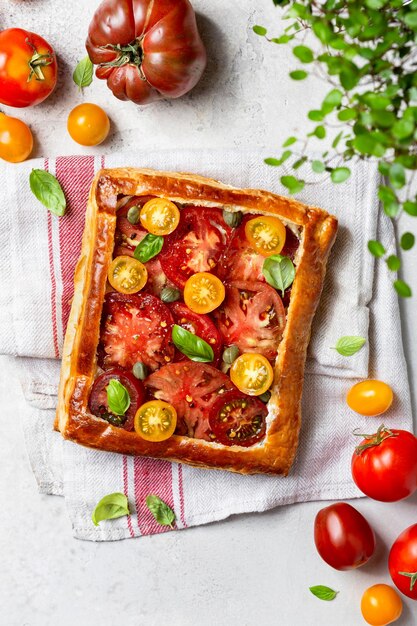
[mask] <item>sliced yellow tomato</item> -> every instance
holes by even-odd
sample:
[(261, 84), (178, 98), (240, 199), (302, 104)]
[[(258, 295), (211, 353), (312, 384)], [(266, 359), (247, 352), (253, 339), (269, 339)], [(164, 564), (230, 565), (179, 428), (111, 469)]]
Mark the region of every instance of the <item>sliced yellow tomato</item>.
[(112, 262), (108, 271), (108, 279), (112, 287), (120, 293), (129, 294), (135, 293), (141, 290), (146, 284), (148, 277), (148, 273), (146, 267), (138, 260), (132, 257), (126, 255), (122, 255), (116, 257)]
[(284, 224), (278, 218), (267, 216), (259, 216), (248, 221), (245, 226), (245, 235), (250, 244), (256, 251), (265, 256), (269, 256), (275, 254), (279, 254), (284, 246), (286, 238), (286, 230)]
[(189, 309), (197, 313), (202, 314), (209, 313), (218, 307), (223, 301), (225, 297), (225, 287), (219, 278), (208, 272), (200, 272), (193, 275), (186, 281), (184, 289), (184, 300)]
[(159, 442), (167, 439), (172, 436), (175, 430), (177, 422), (177, 414), (175, 408), (170, 404), (166, 402), (158, 400), (154, 400), (144, 403), (137, 411), (134, 420), (134, 426), (136, 433), (145, 440), (153, 442)]
[(261, 395), (267, 391), (271, 385), (273, 380), (273, 370), (271, 364), (263, 355), (256, 353), (244, 353), (237, 358), (233, 363), (230, 370), (230, 377), (232, 381), (238, 388), (242, 392), (248, 395), (255, 396)]
[(180, 218), (180, 212), (176, 205), (168, 199), (160, 198), (155, 198), (145, 203), (140, 212), (140, 221), (143, 227), (151, 233), (158, 236), (167, 235), (173, 232), (178, 226)]

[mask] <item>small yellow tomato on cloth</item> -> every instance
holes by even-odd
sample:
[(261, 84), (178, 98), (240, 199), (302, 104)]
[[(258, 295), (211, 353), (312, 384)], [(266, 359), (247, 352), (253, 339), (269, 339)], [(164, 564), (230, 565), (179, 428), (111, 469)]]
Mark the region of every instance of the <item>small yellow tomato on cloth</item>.
[(387, 411), (391, 405), (393, 400), (393, 392), (390, 386), (384, 382), (370, 379), (372, 380), (365, 380), (354, 385), (349, 391), (346, 398), (347, 403), (350, 408), (361, 415), (368, 416), (377, 416)]
[(33, 148), (33, 137), (30, 128), (24, 122), (17, 118), (12, 117), (0, 112), (0, 158), (12, 163), (16, 163), (21, 162), (27, 159), (31, 153)]
[(68, 117), (67, 126), (68, 131), (73, 140), (83, 146), (93, 146), (101, 144), (106, 138), (110, 129), (110, 122), (106, 113), (102, 108), (95, 104), (89, 103), (85, 103), (77, 106), (71, 111)]
[(361, 601), (361, 612), (366, 622), (372, 626), (386, 626), (398, 620), (402, 612), (402, 601), (398, 593), (390, 586), (386, 584), (376, 584), (366, 590), (363, 595)]

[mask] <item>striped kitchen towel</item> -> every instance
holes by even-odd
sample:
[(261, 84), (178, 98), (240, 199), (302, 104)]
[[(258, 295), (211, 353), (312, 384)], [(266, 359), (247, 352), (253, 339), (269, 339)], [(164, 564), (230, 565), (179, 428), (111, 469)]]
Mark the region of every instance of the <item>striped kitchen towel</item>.
[[(289, 477), (243, 476), (223, 472), (202, 470), (165, 461), (131, 457), (92, 450), (65, 441), (52, 430), (62, 344), (71, 304), (73, 272), (80, 248), (86, 202), (93, 175), (102, 167), (133, 166), (201, 173), (237, 186), (263, 188), (283, 194), (275, 169), (264, 165), (260, 152), (214, 151), (157, 151), (145, 154), (122, 154), (103, 157), (82, 156), (35, 160), (15, 166), (3, 165), (0, 170), (3, 193), (0, 198), (0, 273), (5, 278), (0, 295), (0, 352), (18, 356), (16, 363), (28, 406), (23, 419), (28, 452), (41, 493), (65, 495), (75, 537), (92, 540), (111, 540), (169, 531), (156, 523), (145, 504), (146, 494), (156, 493), (175, 509), (177, 529), (222, 519), (234, 513), (266, 510), (278, 505), (307, 500), (342, 499), (360, 495), (350, 477), (350, 458), (354, 444), (351, 432), (357, 426), (374, 429), (376, 421), (354, 415), (343, 400), (347, 389), (358, 379), (371, 375), (391, 383), (397, 398), (387, 418), (393, 426), (412, 429), (406, 368), (403, 355), (398, 304), (387, 270), (366, 252), (367, 239), (382, 238), (388, 250), (394, 251), (394, 239), (390, 221), (378, 213), (377, 186), (379, 178), (375, 164), (357, 164), (348, 182), (337, 186), (327, 181), (308, 185), (300, 198), (307, 203), (320, 206), (339, 216), (340, 231), (332, 254), (321, 303), (314, 322), (303, 399), (303, 422), (297, 459)], [(28, 178), (32, 167), (46, 169), (59, 178), (69, 203), (65, 217), (56, 218), (40, 205), (30, 192)], [(120, 490), (128, 496), (132, 515), (93, 526), (90, 513), (103, 495)], [(353, 357), (343, 358), (330, 348), (341, 335), (367, 336), (367, 346)]]

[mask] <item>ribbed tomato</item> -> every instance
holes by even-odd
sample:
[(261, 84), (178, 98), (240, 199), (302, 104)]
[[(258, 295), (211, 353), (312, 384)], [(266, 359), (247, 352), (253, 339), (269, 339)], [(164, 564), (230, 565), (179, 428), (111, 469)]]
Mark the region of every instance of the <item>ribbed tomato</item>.
[(195, 86), (202, 74), (206, 64), (206, 52), (198, 31), (194, 11), (188, 0), (104, 0), (97, 9), (90, 25), (86, 45), (91, 61), (98, 66), (96, 72), (97, 78), (106, 79), (108, 86), (116, 97), (122, 100), (130, 100), (138, 104), (147, 104), (162, 98), (176, 98), (182, 96)]

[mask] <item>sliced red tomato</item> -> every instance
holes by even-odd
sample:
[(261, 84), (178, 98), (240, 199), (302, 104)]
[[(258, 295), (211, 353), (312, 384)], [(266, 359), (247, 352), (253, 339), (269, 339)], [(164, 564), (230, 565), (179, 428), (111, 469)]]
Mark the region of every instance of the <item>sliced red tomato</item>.
[[(89, 402), (89, 407), (92, 414), (107, 421), (113, 425), (120, 426), (129, 431), (133, 430), (134, 426), (134, 419), (137, 409), (141, 406), (145, 399), (145, 391), (143, 383), (132, 374), (123, 370), (114, 368), (102, 374), (95, 380), (91, 390)], [(128, 391), (130, 398), (130, 405), (124, 416), (119, 416), (112, 413), (108, 407), (107, 394), (107, 387), (109, 382), (114, 379), (118, 380)]]
[(222, 394), (211, 407), (209, 418), (209, 424), (215, 437), (216, 441), (224, 445), (237, 445), (247, 447), (251, 446), (259, 441), (265, 436), (266, 428), (266, 418), (268, 411), (264, 403), (254, 397), (250, 397), (236, 390)]
[(167, 306), (156, 297), (150, 294), (136, 294), (128, 295), (112, 292), (107, 294), (104, 302), (101, 326), (101, 333), (98, 354), (99, 365), (104, 369), (117, 366), (130, 370), (136, 362), (141, 361), (153, 371), (174, 359), (174, 348), (171, 337), (172, 333), (173, 318)]
[[(223, 345), (221, 334), (208, 315), (195, 313), (188, 308), (183, 302), (175, 302), (168, 305), (174, 318), (174, 322), (178, 325), (201, 338), (205, 341), (212, 347), (214, 354), (213, 366), (218, 364), (222, 353)], [(176, 349), (175, 361), (189, 360), (189, 358)]]
[(235, 388), (229, 377), (211, 365), (186, 361), (178, 363), (170, 364), (163, 367), (146, 378), (145, 385), (150, 397), (167, 402), (174, 406), (178, 417), (176, 433), (200, 439), (213, 440), (214, 436), (211, 432), (209, 422), (209, 414), (211, 408), (221, 394)]
[(236, 344), (241, 353), (251, 352), (261, 354), (271, 361), (276, 357), (277, 349), (285, 324), (285, 310), (281, 299), (276, 290), (264, 283), (257, 281), (237, 281), (226, 284), (226, 296), (224, 302), (213, 313), (226, 345)]
[(160, 255), (161, 263), (163, 270), (169, 279), (182, 290), (188, 278), (193, 274), (201, 272), (212, 272), (217, 264), (228, 239), (231, 229), (224, 223), (221, 209), (211, 208), (187, 207), (181, 211), (180, 221), (176, 230), (170, 235), (166, 237), (164, 248)]

